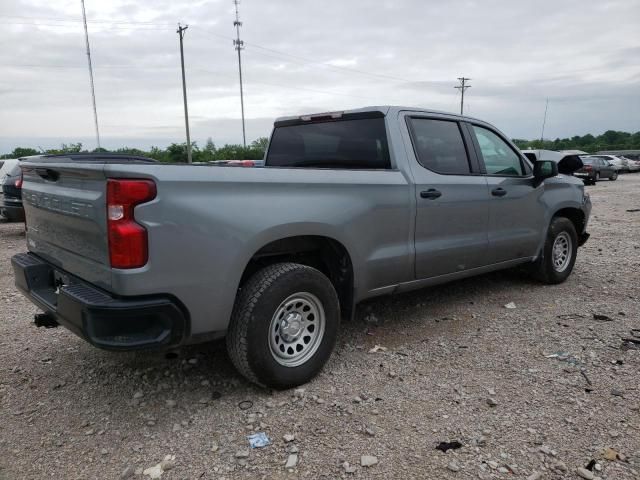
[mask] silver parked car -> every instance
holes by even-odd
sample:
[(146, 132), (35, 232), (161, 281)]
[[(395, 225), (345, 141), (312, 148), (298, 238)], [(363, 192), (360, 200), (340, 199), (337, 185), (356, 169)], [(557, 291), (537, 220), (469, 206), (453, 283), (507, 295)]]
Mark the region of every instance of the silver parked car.
[(626, 158), (612, 155), (591, 155), (591, 157), (599, 158), (603, 160), (609, 164), (614, 167), (615, 170), (619, 173), (627, 173), (630, 171), (629, 164), (628, 160)]

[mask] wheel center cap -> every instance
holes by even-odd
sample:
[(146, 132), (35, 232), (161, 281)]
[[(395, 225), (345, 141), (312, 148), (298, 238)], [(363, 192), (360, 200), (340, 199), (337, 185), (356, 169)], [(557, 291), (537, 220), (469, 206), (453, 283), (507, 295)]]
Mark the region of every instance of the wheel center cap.
[(302, 330), (302, 316), (298, 313), (291, 313), (281, 321), (281, 333), (284, 339), (289, 342), (296, 339), (300, 334)]

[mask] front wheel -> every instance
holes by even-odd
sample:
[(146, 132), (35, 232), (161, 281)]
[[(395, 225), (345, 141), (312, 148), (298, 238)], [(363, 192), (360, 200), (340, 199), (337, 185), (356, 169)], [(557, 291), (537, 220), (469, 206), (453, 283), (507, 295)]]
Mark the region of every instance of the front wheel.
[(294, 263), (279, 263), (267, 267), (255, 273), (239, 291), (227, 336), (227, 349), (232, 362), (241, 374), (254, 383), (276, 389), (292, 388), (307, 382), (317, 375), (331, 355), (336, 340), (340, 320), (339, 301), (335, 290), (329, 279), (319, 271), (311, 267)]
[(618, 176), (618, 173), (619, 172), (615, 171), (614, 172), (610, 178), (611, 181), (613, 181), (617, 180)]
[(533, 265), (533, 273), (534, 277), (543, 282), (549, 284), (556, 284), (564, 282), (570, 275), (574, 266), (577, 256), (578, 240), (576, 231), (572, 222), (568, 219), (564, 217), (557, 217), (552, 220), (548, 230), (546, 239), (541, 256)]

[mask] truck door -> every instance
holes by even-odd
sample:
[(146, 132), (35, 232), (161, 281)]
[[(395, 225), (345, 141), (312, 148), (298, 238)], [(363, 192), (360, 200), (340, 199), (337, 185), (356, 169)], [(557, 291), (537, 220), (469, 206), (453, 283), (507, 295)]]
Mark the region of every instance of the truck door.
[(405, 119), (408, 127), (406, 140), (409, 165), (415, 182), (416, 209), (415, 230), (415, 274), (417, 279), (439, 276), (466, 270), (484, 265), (488, 248), (487, 232), (489, 201), (486, 179), (480, 174), (478, 167), (467, 132), (461, 126), (456, 117), (406, 114)]
[(545, 207), (540, 198), (544, 191), (544, 184), (535, 185), (532, 169), (527, 160), (498, 133), (487, 126), (468, 124), (469, 131), (472, 135), (480, 166), (485, 174), (490, 194), (488, 235), (489, 245), (488, 261), (492, 264), (536, 255), (540, 244), (540, 233), (544, 228)]

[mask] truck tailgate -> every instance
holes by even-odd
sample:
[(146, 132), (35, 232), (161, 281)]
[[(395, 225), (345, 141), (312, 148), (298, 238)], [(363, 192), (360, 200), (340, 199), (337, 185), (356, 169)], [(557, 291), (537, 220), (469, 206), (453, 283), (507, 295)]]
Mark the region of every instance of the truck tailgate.
[(26, 231), (28, 250), (63, 270), (102, 288), (108, 289), (111, 284), (111, 276), (106, 229), (106, 180), (103, 172), (105, 164), (44, 163), (29, 163), (25, 161), (22, 165), (23, 173), (23, 199), (26, 217)]

